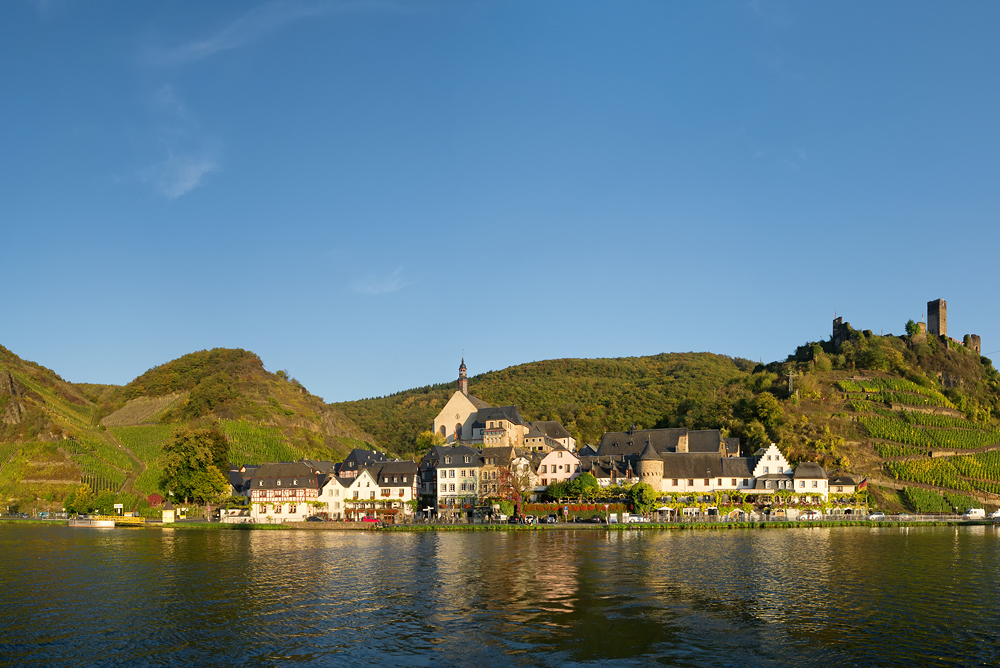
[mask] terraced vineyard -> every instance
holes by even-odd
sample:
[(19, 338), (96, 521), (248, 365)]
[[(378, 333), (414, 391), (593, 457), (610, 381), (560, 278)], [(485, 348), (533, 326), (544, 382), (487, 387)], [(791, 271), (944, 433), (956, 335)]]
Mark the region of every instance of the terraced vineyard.
[(295, 461), (307, 455), (289, 444), (281, 430), (276, 427), (265, 426), (241, 420), (220, 420), (220, 426), (229, 443), (229, 459), (235, 465), (254, 463)]
[[(871, 445), (881, 458), (894, 460), (883, 463), (885, 471), (898, 481), (916, 483), (971, 494), (979, 493), (1000, 494), (1000, 427), (994, 424), (984, 424), (960, 417), (900, 409), (892, 410), (885, 404), (915, 405), (927, 400), (927, 405), (951, 407), (951, 403), (937, 391), (898, 379), (838, 381), (837, 386), (848, 395), (850, 405), (857, 414), (856, 421), (874, 439)], [(938, 512), (952, 512), (952, 508), (965, 509), (975, 504), (971, 497), (964, 496), (935, 498), (938, 492), (908, 486), (903, 493), (914, 508), (937, 508), (944, 504), (949, 508)], [(935, 451), (971, 451), (946, 457), (931, 457)]]
[(146, 470), (140, 473), (134, 484), (135, 490), (145, 495), (159, 492), (158, 484), (162, 471), (162, 463), (164, 455), (163, 446), (174, 434), (174, 428), (169, 425), (145, 425), (143, 426), (119, 427), (111, 429), (115, 436), (146, 464)]
[(905, 487), (904, 494), (911, 506), (919, 513), (938, 513), (945, 514), (960, 513), (977, 505), (974, 499), (968, 496), (951, 493), (942, 494), (935, 491), (912, 487)]

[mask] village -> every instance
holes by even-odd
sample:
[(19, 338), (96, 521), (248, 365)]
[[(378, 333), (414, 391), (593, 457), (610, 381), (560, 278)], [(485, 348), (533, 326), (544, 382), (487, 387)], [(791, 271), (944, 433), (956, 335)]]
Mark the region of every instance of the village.
[[(221, 521), (234, 523), (279, 524), (310, 521), (348, 521), (393, 524), (414, 522), (475, 523), (502, 521), (531, 521), (536, 517), (608, 522), (627, 517), (626, 510), (642, 511), (642, 521), (746, 520), (751, 518), (810, 519), (826, 515), (851, 518), (867, 512), (866, 481), (844, 476), (831, 478), (821, 465), (808, 461), (792, 466), (774, 443), (742, 457), (739, 439), (727, 437), (719, 430), (689, 430), (685, 428), (640, 429), (605, 433), (598, 446), (581, 446), (558, 421), (525, 422), (515, 406), (491, 406), (470, 393), (464, 358), (459, 368), (458, 388), (433, 421), (434, 442), (419, 462), (395, 459), (373, 450), (355, 449), (341, 462), (306, 460), (241, 465), (229, 471), (233, 495), (244, 497), (247, 506), (222, 513)], [(633, 489), (644, 483), (646, 504), (636, 504)], [(173, 515), (165, 509), (165, 522)]]

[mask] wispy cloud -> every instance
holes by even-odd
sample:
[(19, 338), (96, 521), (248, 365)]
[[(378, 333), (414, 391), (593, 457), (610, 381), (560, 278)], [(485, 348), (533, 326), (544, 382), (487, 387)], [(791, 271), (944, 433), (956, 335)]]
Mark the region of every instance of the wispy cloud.
[(272, 2), (252, 9), (211, 35), (168, 48), (154, 48), (149, 50), (148, 57), (150, 64), (165, 67), (175, 66), (198, 61), (220, 52), (240, 47), (298, 20), (327, 13), (333, 9), (334, 5), (328, 3)]
[(200, 185), (206, 175), (219, 169), (219, 163), (215, 157), (208, 152), (197, 154), (184, 154), (178, 155), (170, 152), (166, 160), (148, 167), (140, 172), (139, 176), (140, 180), (151, 184), (158, 193), (171, 199), (176, 199), (189, 192)]
[(358, 294), (377, 295), (381, 295), (391, 293), (400, 290), (413, 282), (405, 278), (403, 267), (400, 267), (387, 275), (378, 276), (374, 275), (367, 275), (354, 280), (351, 284), (352, 290)]

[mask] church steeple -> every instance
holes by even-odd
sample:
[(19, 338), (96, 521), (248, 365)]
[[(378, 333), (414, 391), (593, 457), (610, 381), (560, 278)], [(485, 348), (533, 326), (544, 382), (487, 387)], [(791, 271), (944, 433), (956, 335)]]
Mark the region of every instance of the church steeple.
[(468, 388), (467, 369), (464, 360), (464, 356), (463, 354), (459, 370), (458, 388), (466, 397), (469, 393)]

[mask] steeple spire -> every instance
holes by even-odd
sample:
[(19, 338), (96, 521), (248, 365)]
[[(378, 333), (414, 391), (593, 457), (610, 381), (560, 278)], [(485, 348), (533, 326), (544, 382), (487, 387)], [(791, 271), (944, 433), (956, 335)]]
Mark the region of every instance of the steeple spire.
[(467, 369), (464, 360), (464, 354), (463, 354), (461, 363), (459, 368), (458, 389), (467, 397), (469, 393), (468, 388)]

